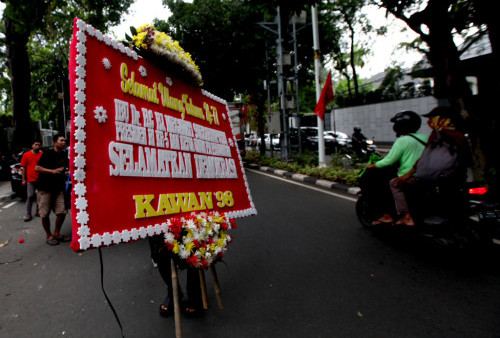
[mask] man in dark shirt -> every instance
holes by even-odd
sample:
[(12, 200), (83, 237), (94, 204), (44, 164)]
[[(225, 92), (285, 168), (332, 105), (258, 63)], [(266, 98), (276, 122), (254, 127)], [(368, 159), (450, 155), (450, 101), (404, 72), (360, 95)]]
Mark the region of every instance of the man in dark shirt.
[[(56, 245), (60, 242), (66, 242), (71, 239), (61, 235), (60, 230), (64, 221), (67, 212), (65, 208), (64, 197), (64, 192), (69, 171), (69, 162), (68, 155), (66, 151), (66, 138), (62, 135), (58, 134), (53, 137), (54, 148), (44, 151), (35, 169), (39, 174), (37, 185), (37, 194), (39, 207), (39, 211), (43, 226), (46, 233), (46, 242), (50, 245)], [(51, 209), (56, 215), (56, 219), (54, 233), (51, 232), (50, 219), (49, 217)]]

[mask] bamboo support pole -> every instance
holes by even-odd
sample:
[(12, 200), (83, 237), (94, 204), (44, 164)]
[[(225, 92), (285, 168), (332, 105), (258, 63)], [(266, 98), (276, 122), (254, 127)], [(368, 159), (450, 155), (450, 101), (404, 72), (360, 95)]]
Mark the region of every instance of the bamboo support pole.
[(173, 258), (171, 260), (171, 273), (173, 293), (174, 305), (174, 310), (175, 328), (176, 338), (182, 338), (181, 318), (180, 313), (179, 293), (178, 286), (178, 277), (176, 265)]
[(218, 278), (216, 270), (214, 265), (211, 265), (210, 268), (211, 273), (215, 291), (216, 295), (216, 297), (219, 309), (224, 309), (222, 298), (221, 294), (222, 294)]
[(205, 277), (203, 269), (198, 269), (199, 273), (200, 285), (202, 296), (203, 305), (203, 309), (206, 310), (208, 309), (208, 301), (207, 294)]

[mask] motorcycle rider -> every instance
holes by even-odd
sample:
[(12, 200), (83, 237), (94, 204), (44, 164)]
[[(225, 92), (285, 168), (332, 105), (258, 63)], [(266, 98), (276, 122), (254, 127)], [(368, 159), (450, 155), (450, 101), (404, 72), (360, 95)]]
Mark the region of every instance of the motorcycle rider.
[[(409, 172), (420, 157), (428, 140), (428, 135), (416, 132), (420, 129), (421, 123), (421, 119), (419, 115), (412, 111), (403, 111), (396, 114), (390, 121), (394, 123), (393, 129), (396, 133), (397, 138), (386, 157), (374, 164), (367, 165), (367, 169), (371, 169), (375, 168), (380, 169), (398, 165), (397, 177), (401, 177)], [(398, 213), (403, 217), (395, 223), (391, 213), (393, 206), (394, 197), (398, 198), (399, 196), (394, 196), (390, 189), (387, 174), (385, 179), (380, 180), (376, 198), (383, 214), (380, 218), (372, 222), (372, 225), (378, 225), (384, 223), (393, 223), (399, 225), (414, 226), (415, 224), (408, 210), (400, 209), (401, 205), (400, 200), (395, 200)], [(395, 177), (389, 177), (390, 180)]]
[(362, 150), (366, 150), (367, 146), (366, 142), (367, 138), (361, 133), (361, 128), (357, 126), (355, 127), (354, 128), (354, 132), (351, 137), (351, 141), (352, 149), (358, 156), (362, 156)]

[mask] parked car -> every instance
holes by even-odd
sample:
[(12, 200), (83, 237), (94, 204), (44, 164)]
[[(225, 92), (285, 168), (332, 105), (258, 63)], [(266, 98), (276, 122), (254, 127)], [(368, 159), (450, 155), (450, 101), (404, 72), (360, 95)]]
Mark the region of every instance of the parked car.
[(350, 137), (345, 133), (338, 131), (326, 131), (327, 134), (331, 135), (335, 139), (337, 144), (341, 147), (345, 147), (349, 145), (351, 141)]
[[(280, 149), (280, 135), (276, 134), (264, 134), (264, 140), (266, 149), (271, 149), (271, 138), (272, 140), (273, 149)], [(261, 142), (261, 138), (258, 138), (258, 145), (260, 148)]]
[[(301, 137), (302, 145), (303, 149), (314, 151), (318, 150), (318, 127), (301, 127)], [(331, 135), (324, 131), (324, 138), (323, 136), (325, 147), (325, 152), (330, 153), (334, 151), (336, 142), (335, 138)], [(298, 144), (298, 139), (295, 143)]]
[(27, 197), (27, 194), (26, 187), (22, 185), (22, 168), (20, 164), (21, 163), (15, 163), (10, 166), (11, 170), (11, 179), (10, 177), (11, 188), (14, 194), (19, 197), (24, 201)]

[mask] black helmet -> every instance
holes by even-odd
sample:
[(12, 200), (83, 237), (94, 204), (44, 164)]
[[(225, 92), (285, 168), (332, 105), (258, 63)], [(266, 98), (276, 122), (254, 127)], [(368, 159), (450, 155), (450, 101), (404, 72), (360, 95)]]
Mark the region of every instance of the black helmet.
[(416, 113), (412, 111), (403, 111), (396, 114), (390, 121), (394, 123), (393, 128), (397, 135), (398, 136), (416, 132), (418, 131), (421, 125), (421, 120), (420, 116)]
[(359, 132), (357, 133), (361, 132), (361, 128), (359, 126), (355, 126), (354, 128), (354, 132)]

